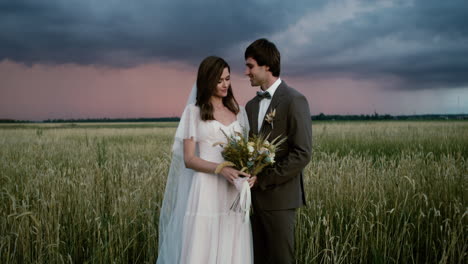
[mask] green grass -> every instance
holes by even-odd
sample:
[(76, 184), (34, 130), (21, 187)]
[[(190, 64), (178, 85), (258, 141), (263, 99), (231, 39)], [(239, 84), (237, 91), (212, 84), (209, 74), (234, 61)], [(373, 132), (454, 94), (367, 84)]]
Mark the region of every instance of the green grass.
[[(313, 158), (304, 172), (308, 206), (299, 210), (296, 232), (296, 255), (299, 263), (466, 263), (468, 244), (467, 232), (468, 122), (393, 122), (321, 122), (313, 125)], [(112, 124), (80, 124), (74, 126), (67, 124), (46, 124), (0, 125), (0, 263), (154, 263), (157, 257), (158, 219), (170, 158), (170, 150), (176, 123)]]

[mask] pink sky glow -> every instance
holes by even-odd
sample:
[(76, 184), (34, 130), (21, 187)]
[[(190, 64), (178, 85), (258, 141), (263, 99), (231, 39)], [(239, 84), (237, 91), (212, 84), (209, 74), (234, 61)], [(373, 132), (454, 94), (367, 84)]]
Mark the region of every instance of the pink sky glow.
[[(196, 79), (196, 68), (182, 64), (170, 63), (153, 63), (125, 69), (96, 66), (83, 66), (71, 64), (54, 65), (38, 64), (28, 66), (5, 60), (0, 63), (0, 118), (28, 120), (98, 118), (174, 117), (181, 114), (191, 88)], [(288, 84), (303, 93), (308, 98), (312, 114), (372, 114), (375, 110), (380, 114), (388, 113), (397, 114), (432, 113), (441, 99), (437, 91), (431, 93), (411, 92), (383, 89), (380, 84), (384, 82), (388, 84), (389, 80), (372, 81), (347, 78), (288, 78), (288, 76), (281, 76)], [(236, 69), (238, 73), (232, 72), (232, 83), (235, 95), (242, 106), (254, 96), (257, 89), (250, 86), (247, 77), (241, 75), (243, 69)]]

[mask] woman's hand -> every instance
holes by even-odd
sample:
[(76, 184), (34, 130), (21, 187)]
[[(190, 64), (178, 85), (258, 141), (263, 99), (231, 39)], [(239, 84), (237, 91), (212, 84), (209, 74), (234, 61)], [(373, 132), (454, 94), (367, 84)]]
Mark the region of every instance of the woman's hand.
[(250, 179), (250, 175), (244, 172), (239, 171), (231, 167), (224, 167), (219, 174), (221, 175), (232, 184), (234, 184), (234, 180), (238, 178), (241, 176), (249, 177)]

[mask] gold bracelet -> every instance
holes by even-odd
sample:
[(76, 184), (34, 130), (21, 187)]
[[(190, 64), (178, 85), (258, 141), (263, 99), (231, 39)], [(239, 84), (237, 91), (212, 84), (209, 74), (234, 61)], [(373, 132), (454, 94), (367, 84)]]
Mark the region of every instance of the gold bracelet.
[(227, 166), (231, 167), (235, 166), (235, 164), (231, 162), (227, 161), (220, 163), (216, 168), (214, 173), (217, 174), (219, 174), (224, 167), (229, 167)]

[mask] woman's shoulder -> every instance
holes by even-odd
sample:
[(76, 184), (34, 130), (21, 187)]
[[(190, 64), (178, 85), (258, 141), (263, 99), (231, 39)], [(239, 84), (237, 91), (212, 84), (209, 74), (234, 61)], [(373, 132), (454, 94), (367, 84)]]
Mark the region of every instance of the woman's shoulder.
[(241, 114), (246, 112), (246, 110), (244, 106), (242, 105), (238, 105), (239, 111), (238, 115), (239, 114)]
[(197, 106), (193, 103), (186, 105), (185, 110), (184, 108), (184, 112), (187, 111), (193, 112), (194, 111), (198, 111), (199, 113), (199, 107)]
[(237, 120), (242, 123), (247, 123), (248, 121), (247, 114), (246, 110), (244, 106), (239, 105), (239, 111), (237, 115)]
[(190, 104), (186, 105), (181, 117), (182, 119), (185, 118), (193, 119), (197, 119), (198, 116), (199, 118), (200, 112), (199, 107), (194, 104)]

